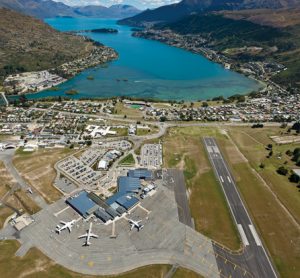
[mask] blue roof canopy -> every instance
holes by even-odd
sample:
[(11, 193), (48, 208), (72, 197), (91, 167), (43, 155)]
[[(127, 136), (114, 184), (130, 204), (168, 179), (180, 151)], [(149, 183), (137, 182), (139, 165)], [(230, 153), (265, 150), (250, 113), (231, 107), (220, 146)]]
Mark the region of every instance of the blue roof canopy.
[(86, 218), (89, 216), (88, 211), (97, 206), (98, 207), (96, 203), (91, 200), (88, 196), (88, 193), (85, 191), (81, 191), (78, 196), (69, 198), (66, 201), (69, 205), (73, 207), (75, 210), (85, 218)]
[(126, 176), (122, 176), (118, 178), (118, 192), (113, 195), (106, 200), (106, 204), (110, 206), (111, 205), (116, 202), (117, 203), (122, 206), (128, 210), (130, 208), (138, 202), (140, 200), (132, 196), (131, 197), (132, 193), (137, 193), (141, 187), (141, 183), (139, 179), (140, 178), (135, 178)]

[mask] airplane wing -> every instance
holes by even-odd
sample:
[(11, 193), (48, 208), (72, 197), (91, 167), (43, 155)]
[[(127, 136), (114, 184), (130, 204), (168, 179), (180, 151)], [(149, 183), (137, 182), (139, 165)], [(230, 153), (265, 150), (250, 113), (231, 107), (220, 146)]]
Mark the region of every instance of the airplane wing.
[(66, 222), (64, 221), (60, 221), (61, 224), (66, 225)]
[(89, 237), (88, 236), (87, 232), (86, 234), (79, 236), (78, 239), (83, 238)]
[(130, 230), (132, 230), (133, 229), (135, 225), (133, 224), (131, 224), (131, 226)]
[(141, 220), (137, 221), (135, 222), (138, 223), (142, 222), (142, 220)]
[(72, 231), (72, 227), (70, 226), (67, 227), (69, 231), (70, 233)]
[(98, 238), (98, 235), (92, 234), (91, 232), (90, 237), (97, 238)]

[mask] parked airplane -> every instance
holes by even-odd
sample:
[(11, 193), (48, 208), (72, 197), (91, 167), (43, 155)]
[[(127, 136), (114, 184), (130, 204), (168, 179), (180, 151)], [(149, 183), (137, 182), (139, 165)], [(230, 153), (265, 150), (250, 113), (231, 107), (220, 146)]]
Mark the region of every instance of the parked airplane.
[(92, 231), (92, 223), (90, 223), (89, 229), (88, 229), (86, 234), (79, 236), (78, 239), (82, 238), (86, 238), (86, 240), (83, 246), (87, 246), (91, 245), (90, 238), (98, 238), (98, 235), (93, 234)]
[(131, 219), (128, 219), (129, 222), (131, 226), (130, 230), (132, 230), (134, 227), (137, 228), (138, 232), (139, 231), (142, 229), (143, 229), (144, 225), (142, 225), (139, 223), (143, 220), (135, 221)]
[(56, 231), (59, 235), (60, 233), (60, 232), (66, 229), (68, 229), (70, 233), (72, 230), (73, 225), (76, 223), (76, 220), (73, 220), (69, 222), (60, 221), (61, 224), (63, 224), (62, 226), (58, 225), (56, 227)]

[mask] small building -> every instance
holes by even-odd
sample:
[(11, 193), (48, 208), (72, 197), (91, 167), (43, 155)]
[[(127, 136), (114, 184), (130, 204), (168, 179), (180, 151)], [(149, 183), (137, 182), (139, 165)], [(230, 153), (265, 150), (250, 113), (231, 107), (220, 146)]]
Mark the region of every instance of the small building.
[(100, 160), (98, 164), (98, 169), (101, 170), (107, 170), (108, 166), (108, 162), (105, 160)]
[(81, 215), (85, 218), (94, 213), (99, 207), (95, 202), (88, 197), (88, 193), (85, 191), (83, 191), (78, 194), (74, 196), (67, 199), (66, 202), (68, 204)]

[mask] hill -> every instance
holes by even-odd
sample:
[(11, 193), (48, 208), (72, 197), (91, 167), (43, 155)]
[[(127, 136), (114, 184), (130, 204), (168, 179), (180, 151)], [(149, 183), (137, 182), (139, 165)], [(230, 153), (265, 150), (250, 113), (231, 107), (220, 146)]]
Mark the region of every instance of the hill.
[(17, 72), (32, 71), (56, 68), (64, 63), (73, 61), (80, 58), (84, 58), (97, 51), (112, 50), (103, 46), (97, 45), (93, 42), (81, 36), (77, 36), (60, 32), (55, 30), (48, 25), (39, 20), (4, 8), (0, 8), (0, 83), (6, 75)]
[(51, 0), (0, 0), (0, 7), (2, 7), (33, 16), (38, 18), (63, 17), (89, 17), (112, 18), (121, 18), (134, 16), (141, 11), (136, 8), (129, 5), (114, 5), (110, 7), (107, 7), (99, 5), (94, 5), (79, 7), (72, 7), (64, 4), (60, 2), (56, 2)]
[(191, 14), (197, 12), (224, 10), (254, 9), (260, 8), (275, 9), (293, 7), (300, 5), (300, 0), (182, 0), (180, 3), (164, 6), (158, 8), (153, 10), (147, 10), (133, 17), (124, 19), (119, 21), (120, 24), (123, 24), (135, 26), (139, 26), (146, 25), (150, 23), (169, 22), (178, 20), (183, 17)]

